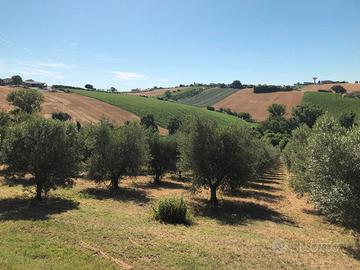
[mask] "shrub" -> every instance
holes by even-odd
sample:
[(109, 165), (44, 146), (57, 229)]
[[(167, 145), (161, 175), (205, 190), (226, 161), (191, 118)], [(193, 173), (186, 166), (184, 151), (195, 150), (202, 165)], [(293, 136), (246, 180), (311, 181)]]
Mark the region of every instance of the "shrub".
[(179, 198), (170, 197), (168, 198), (161, 198), (152, 208), (153, 212), (153, 216), (156, 220), (161, 221), (165, 223), (176, 224), (189, 224), (190, 221), (187, 204), (183, 198), (177, 199)]
[(169, 132), (170, 136), (171, 135), (175, 134), (180, 127), (181, 125), (181, 121), (178, 117), (175, 117), (171, 118), (168, 124), (167, 128)]
[(158, 130), (158, 126), (156, 124), (155, 119), (153, 114), (149, 114), (142, 117), (141, 116), (140, 123), (144, 128), (153, 130), (157, 132)]
[(345, 128), (350, 128), (354, 126), (355, 122), (356, 114), (354, 112), (350, 112), (348, 113), (344, 113), (340, 116), (339, 121), (341, 126)]
[(17, 107), (22, 111), (26, 113), (32, 113), (37, 112), (41, 110), (41, 103), (43, 102), (44, 98), (42, 94), (37, 90), (27, 89), (19, 89), (8, 94), (7, 99), (8, 102)]
[(297, 106), (293, 108), (292, 113), (292, 115), (297, 125), (306, 124), (311, 128), (315, 123), (318, 118), (323, 114), (323, 111), (318, 105), (314, 104), (303, 104)]
[(230, 88), (241, 89), (242, 87), (242, 85), (240, 81), (238, 80), (234, 80), (229, 86)]
[(290, 86), (285, 86), (267, 85), (258, 85), (254, 87), (254, 93), (268, 93), (282, 91), (290, 91), (294, 90), (294, 88)]
[(236, 116), (248, 122), (255, 122), (255, 121), (252, 117), (250, 113), (246, 112), (240, 112), (236, 114)]
[(215, 108), (211, 106), (207, 106), (206, 108), (208, 109), (206, 110), (215, 111)]
[(331, 90), (336, 93), (343, 94), (347, 92), (345, 88), (343, 86), (339, 85), (335, 85), (331, 87)]
[(62, 121), (67, 121), (72, 119), (72, 118), (68, 113), (62, 112), (56, 112), (52, 113), (52, 119), (56, 119)]
[(286, 109), (285, 105), (281, 104), (273, 103), (275, 104), (270, 105), (267, 109), (271, 117), (280, 117), (284, 115), (285, 115)]
[(93, 90), (95, 89), (93, 85), (91, 84), (85, 84), (85, 86), (84, 86), (86, 89)]

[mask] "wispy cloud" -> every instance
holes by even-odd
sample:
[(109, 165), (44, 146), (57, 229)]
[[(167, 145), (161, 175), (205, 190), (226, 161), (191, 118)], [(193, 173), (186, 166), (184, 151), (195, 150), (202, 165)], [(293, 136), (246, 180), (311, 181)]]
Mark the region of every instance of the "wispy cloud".
[(58, 79), (60, 79), (64, 77), (63, 75), (57, 72), (49, 71), (50, 70), (38, 69), (33, 69), (31, 70), (20, 71), (18, 72), (24, 74), (28, 75), (37, 76), (48, 77)]
[(118, 72), (113, 72), (115, 78), (122, 81), (126, 81), (139, 80), (148, 78), (150, 77), (142, 74), (131, 72), (124, 72), (116, 71)]
[(9, 45), (13, 47), (17, 47), (22, 49), (26, 51), (31, 51), (30, 49), (19, 44), (10, 40), (4, 38), (0, 36), (0, 41), (1, 43)]

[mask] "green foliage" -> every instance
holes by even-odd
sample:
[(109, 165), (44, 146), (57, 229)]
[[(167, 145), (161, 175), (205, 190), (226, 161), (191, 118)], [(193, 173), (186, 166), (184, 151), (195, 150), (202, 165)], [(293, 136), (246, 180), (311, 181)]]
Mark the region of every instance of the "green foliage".
[(255, 121), (252, 117), (250, 113), (246, 112), (240, 112), (236, 114), (236, 116), (248, 122), (255, 122)]
[(273, 103), (275, 104), (270, 105), (267, 110), (268, 110), (269, 114), (270, 112), (270, 117), (281, 117), (285, 115), (285, 105), (281, 104), (279, 104)]
[(318, 105), (314, 104), (302, 104), (293, 108), (292, 113), (292, 115), (297, 125), (306, 124), (311, 128), (315, 123), (318, 118), (323, 114), (323, 111)]
[(89, 176), (96, 180), (100, 180), (110, 178), (111, 182), (111, 188), (116, 191), (119, 187), (119, 177), (126, 175), (133, 175), (139, 172), (140, 168), (147, 161), (148, 155), (148, 150), (146, 142), (146, 136), (144, 128), (140, 124), (133, 122), (118, 128), (115, 128), (105, 120), (102, 120), (94, 130), (94, 143), (93, 152), (89, 162)]
[(176, 140), (168, 137), (161, 137), (156, 133), (151, 135), (150, 142), (150, 152), (149, 167), (152, 174), (154, 174), (154, 178), (155, 182), (160, 182), (162, 176), (167, 172), (173, 172), (176, 170), (177, 158), (178, 157), (177, 146)]
[(242, 87), (242, 85), (240, 81), (238, 80), (234, 80), (229, 86), (230, 88), (241, 89)]
[(35, 117), (22, 123), (10, 127), (3, 144), (2, 155), (3, 153), (3, 160), (8, 166), (7, 172), (12, 175), (30, 173), (34, 176), (36, 185), (36, 198), (40, 199), (43, 193), (47, 194), (50, 189), (54, 188), (58, 185), (71, 185), (70, 178), (76, 176), (79, 171), (80, 167), (81, 154), (79, 137), (75, 125), (49, 119)]
[(290, 86), (286, 86), (268, 85), (258, 85), (254, 87), (254, 93), (267, 93), (283, 91), (290, 91), (294, 90), (294, 87)]
[(62, 112), (56, 112), (52, 113), (52, 119), (56, 119), (62, 121), (67, 121), (72, 119), (70, 115), (68, 113)]
[(0, 78), (0, 86), (4, 85), (5, 84), (4, 80)]
[(215, 111), (215, 108), (211, 106), (207, 106), (206, 108), (211, 111)]
[(170, 99), (172, 95), (170, 91), (168, 90), (166, 91), (165, 92), (165, 97), (168, 99)]
[(167, 198), (162, 198), (154, 205), (152, 209), (155, 220), (161, 221), (165, 223), (176, 224), (188, 224), (191, 222), (189, 216), (187, 204), (183, 198), (178, 199), (173, 197)]
[(226, 188), (236, 188), (242, 185), (260, 170), (261, 157), (255, 155), (261, 148), (263, 151), (263, 146), (256, 137), (255, 133), (244, 127), (235, 126), (219, 127), (214, 121), (204, 121), (198, 118), (192, 118), (182, 126), (182, 131), (179, 135), (179, 142), (180, 162), (183, 169), (191, 169), (193, 173), (193, 186), (196, 187), (204, 186), (210, 188), (211, 194), (210, 200), (213, 205), (217, 205), (217, 199), (216, 192), (219, 187)]
[(42, 94), (38, 90), (26, 89), (19, 89), (8, 94), (7, 99), (8, 102), (17, 107), (21, 110), (26, 113), (32, 113), (37, 112), (41, 110), (41, 103), (43, 102), (44, 98)]
[(231, 124), (255, 126), (253, 124), (249, 124), (239, 118), (228, 115), (210, 111), (201, 108), (173, 102), (163, 101), (153, 98), (145, 98), (137, 96), (93, 91), (83, 91), (73, 90), (73, 92), (98, 99), (136, 114), (141, 117), (149, 114), (153, 114), (156, 120), (156, 123), (161, 126), (166, 128), (171, 118), (176, 117), (182, 121), (183, 121), (190, 115), (196, 115), (202, 119), (213, 120), (222, 125), (227, 125)]
[(181, 125), (181, 120), (177, 117), (173, 117), (175, 118), (171, 118), (167, 127), (168, 130), (170, 135), (171, 135), (175, 134), (180, 127)]
[(293, 120), (291, 119), (288, 120), (283, 117), (270, 117), (264, 121), (260, 123), (259, 129), (261, 133), (265, 133), (266, 131), (270, 131), (273, 133), (290, 134), (295, 124)]
[(84, 86), (86, 89), (93, 90), (95, 89), (93, 85), (91, 84), (85, 84), (85, 86)]
[(23, 82), (22, 77), (18, 75), (15, 75), (11, 77), (12, 84), (15, 85), (21, 85)]
[(156, 125), (154, 115), (150, 114), (149, 114), (142, 117), (141, 118), (140, 122), (143, 127), (144, 125), (144, 128), (149, 129), (156, 131), (158, 131), (158, 126)]
[(331, 90), (336, 93), (341, 94), (343, 94), (347, 92), (345, 88), (343, 86), (339, 85), (335, 85), (331, 87)]
[(345, 128), (350, 128), (354, 126), (355, 125), (355, 121), (356, 115), (354, 112), (350, 112), (348, 113), (344, 113), (340, 116), (339, 121), (341, 126)]
[(285, 161), (290, 170), (297, 175), (292, 185), (300, 192), (305, 192), (309, 194), (316, 207), (332, 221), (340, 222), (352, 227), (358, 227), (360, 224), (360, 155), (360, 129), (356, 127), (348, 130), (340, 126), (336, 119), (327, 115), (319, 119), (312, 130), (302, 127), (298, 130), (294, 131), (294, 137), (285, 149)]

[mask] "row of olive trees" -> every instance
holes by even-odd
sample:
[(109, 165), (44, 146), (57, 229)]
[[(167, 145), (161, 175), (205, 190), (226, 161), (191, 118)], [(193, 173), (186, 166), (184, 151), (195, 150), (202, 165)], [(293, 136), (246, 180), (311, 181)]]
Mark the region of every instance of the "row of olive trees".
[[(40, 198), (58, 185), (72, 185), (71, 179), (76, 176), (82, 171), (87, 171), (90, 177), (98, 181), (110, 179), (110, 188), (115, 191), (119, 189), (119, 182), (123, 176), (136, 175), (147, 166), (153, 175), (156, 182), (160, 182), (162, 177), (166, 172), (178, 170), (191, 170), (193, 174), (193, 183), (194, 187), (206, 186), (211, 190), (211, 201), (215, 206), (217, 202), (216, 191), (220, 188), (237, 188), (270, 165), (276, 158), (272, 148), (261, 142), (257, 133), (244, 127), (232, 126), (225, 127), (219, 126), (213, 122), (192, 118), (184, 122), (175, 136), (163, 137), (159, 135), (153, 118), (149, 116), (143, 118), (141, 123), (127, 123), (121, 127), (115, 127), (105, 119), (96, 125), (86, 125), (79, 130), (72, 122), (49, 119), (45, 119), (36, 114), (40, 109), (43, 98), (39, 92), (20, 90), (9, 95), (8, 100), (19, 108), (10, 114), (2, 113), (4, 121), (0, 121), (2, 133), (1, 142), (1, 153), (2, 161), (8, 165), (7, 172), (11, 175), (23, 175), (29, 173), (34, 176), (36, 187), (36, 199)], [(26, 117), (13, 117), (23, 113)]]
[(354, 125), (350, 128), (346, 128), (341, 125), (338, 120), (328, 115), (325, 115), (318, 120), (312, 129), (305, 125), (300, 127), (293, 131), (292, 138), (287, 145), (283, 152), (283, 156), (285, 163), (290, 171), (294, 174), (291, 183), (295, 190), (301, 194), (305, 193), (309, 195), (316, 207), (332, 221), (340, 222), (350, 226), (360, 227), (360, 128)]

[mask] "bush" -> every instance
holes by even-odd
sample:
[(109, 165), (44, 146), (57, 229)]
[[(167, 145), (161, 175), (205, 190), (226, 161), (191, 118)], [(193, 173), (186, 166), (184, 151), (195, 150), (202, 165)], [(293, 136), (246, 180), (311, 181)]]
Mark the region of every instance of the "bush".
[(7, 101), (11, 103), (13, 105), (17, 107), (22, 111), (26, 113), (30, 113), (39, 112), (41, 109), (41, 104), (44, 100), (43, 94), (37, 90), (27, 89), (19, 89), (8, 94), (7, 97)]
[(153, 216), (156, 220), (161, 221), (165, 223), (176, 224), (189, 224), (190, 221), (187, 204), (183, 198), (178, 199), (173, 197), (167, 198), (161, 198), (152, 208), (153, 212)]
[(285, 86), (267, 85), (258, 85), (254, 87), (254, 93), (268, 93), (282, 91), (290, 91), (294, 90), (294, 88), (290, 86)]
[(354, 126), (355, 125), (355, 121), (356, 115), (354, 112), (350, 112), (348, 113), (344, 113), (340, 116), (339, 121), (341, 126), (345, 128), (350, 128)]
[(347, 92), (345, 88), (343, 86), (339, 85), (335, 85), (331, 87), (331, 90), (336, 93), (343, 94)]
[(207, 110), (214, 111), (215, 111), (215, 108), (211, 106), (207, 106)]
[(56, 112), (52, 113), (52, 119), (56, 119), (62, 121), (67, 121), (72, 119), (72, 118), (68, 113), (62, 112)]

